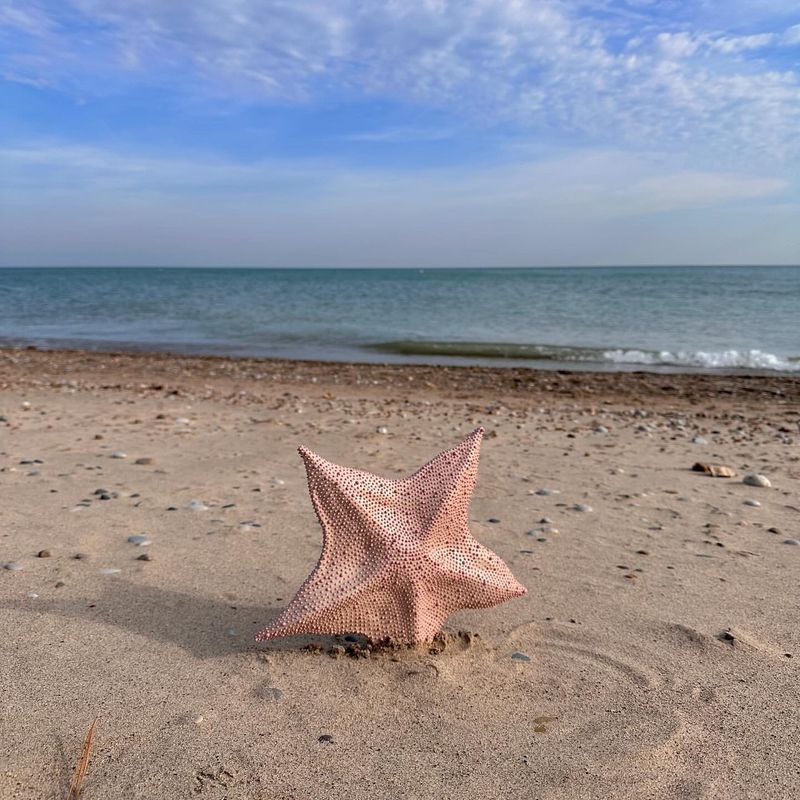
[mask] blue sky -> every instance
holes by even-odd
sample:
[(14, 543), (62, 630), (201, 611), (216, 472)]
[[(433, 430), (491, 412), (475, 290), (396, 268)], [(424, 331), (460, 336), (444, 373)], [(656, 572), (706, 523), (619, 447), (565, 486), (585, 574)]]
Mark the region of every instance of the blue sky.
[(0, 264), (352, 266), (445, 266), (680, 263), (800, 263), (800, 6), (793, 0), (320, 0), (0, 0)]

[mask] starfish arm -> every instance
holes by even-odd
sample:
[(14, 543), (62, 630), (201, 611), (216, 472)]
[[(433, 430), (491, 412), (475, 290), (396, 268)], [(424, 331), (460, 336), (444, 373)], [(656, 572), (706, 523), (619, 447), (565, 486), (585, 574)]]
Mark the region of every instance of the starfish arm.
[[(484, 428), (477, 428), (455, 448), (441, 453), (403, 482), (405, 493), (411, 495), (417, 517), (416, 521), (420, 539), (433, 546), (462, 540), (468, 536), (468, 517), (469, 503), (477, 478), (479, 455)], [(420, 497), (420, 486), (434, 487)]]

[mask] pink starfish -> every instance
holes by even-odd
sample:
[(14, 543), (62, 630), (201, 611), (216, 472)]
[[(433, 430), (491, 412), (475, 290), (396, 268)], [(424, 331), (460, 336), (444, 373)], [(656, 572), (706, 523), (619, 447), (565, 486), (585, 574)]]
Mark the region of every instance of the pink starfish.
[(376, 641), (385, 638), (408, 643), (432, 640), (448, 616), (459, 609), (489, 607), (526, 593), (502, 560), (469, 535), (467, 510), (476, 479), (483, 428), (478, 428), (455, 448), (441, 453), (408, 478), (392, 480), (330, 463), (303, 447), (298, 448), (306, 467), (310, 495), (325, 536), (320, 560), (286, 609), (255, 638), (259, 641), (304, 633), (328, 634), (361, 633)]

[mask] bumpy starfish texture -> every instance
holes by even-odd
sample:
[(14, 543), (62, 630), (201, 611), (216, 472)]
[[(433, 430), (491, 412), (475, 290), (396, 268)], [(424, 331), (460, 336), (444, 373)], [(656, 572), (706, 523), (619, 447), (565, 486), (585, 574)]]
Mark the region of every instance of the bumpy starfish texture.
[(475, 484), (483, 429), (479, 427), (454, 449), (442, 452), (407, 479), (385, 479), (360, 470), (334, 465), (303, 447), (298, 449), (306, 467), (310, 495), (324, 534), (322, 553), (318, 563), (286, 609), (256, 637), (257, 641), (306, 633), (325, 634), (360, 633), (374, 640), (388, 639), (410, 643), (431, 641), (449, 615), (460, 609), (489, 607), (526, 593), (502, 560), (470, 536), (468, 528), (469, 501)]

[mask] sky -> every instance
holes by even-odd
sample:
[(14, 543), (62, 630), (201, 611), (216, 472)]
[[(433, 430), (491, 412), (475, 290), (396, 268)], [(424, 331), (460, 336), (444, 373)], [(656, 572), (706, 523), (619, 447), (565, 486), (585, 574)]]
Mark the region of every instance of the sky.
[(515, 266), (620, 264), (800, 264), (800, 4), (793, 0), (207, 0), (0, 0), (0, 265), (371, 266)]

